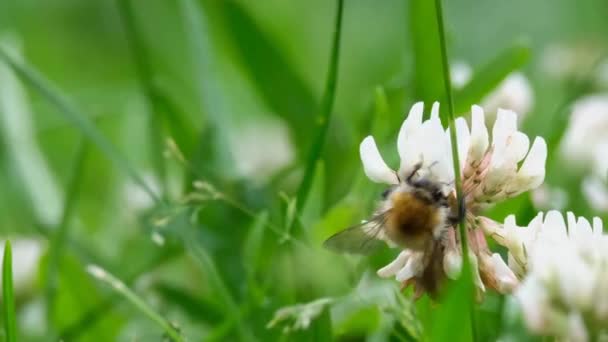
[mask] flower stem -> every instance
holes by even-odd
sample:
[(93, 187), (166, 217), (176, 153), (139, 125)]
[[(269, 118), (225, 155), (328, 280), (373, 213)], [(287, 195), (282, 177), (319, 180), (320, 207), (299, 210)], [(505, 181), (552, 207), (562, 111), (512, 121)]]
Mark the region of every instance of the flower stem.
[(296, 205), (299, 213), (304, 207), (312, 185), (317, 163), (321, 156), (328, 130), (334, 103), (336, 90), (338, 66), (342, 21), (344, 2), (343, 0), (337, 0), (337, 6), (331, 54), (325, 88), (321, 104), (321, 115), (318, 122), (319, 127), (317, 136), (314, 142), (311, 150), (302, 182), (298, 190)]
[[(463, 212), (464, 200), (462, 192), (460, 165), (458, 150), (458, 145), (455, 124), (455, 117), (453, 107), (453, 100), (447, 53), (443, 15), (442, 4), (441, 0), (435, 0), (437, 20), (441, 50), (441, 55), (445, 90), (447, 101), (450, 138), (451, 141), (452, 157), (455, 179), (454, 181), (459, 208), (459, 212)], [(467, 236), (464, 221), (463, 219), (459, 224), (460, 239), (462, 244), (462, 249), (463, 255), (468, 255), (468, 251)], [(468, 258), (463, 258), (465, 267), (469, 264)]]
[[(454, 182), (455, 186), (459, 214), (465, 212), (464, 203), (464, 199), (462, 191), (460, 163), (459, 159), (453, 100), (452, 92), (451, 79), (449, 70), (448, 57), (442, 5), (442, 0), (435, 0), (436, 17), (438, 29), (439, 40), (441, 51), (441, 56), (444, 85), (447, 102), (448, 123), (450, 135), (454, 173), (455, 178)], [(468, 247), (468, 237), (464, 218), (462, 218), (458, 224), (462, 251), (462, 256), (463, 264), (462, 275), (472, 281), (471, 263), (470, 263)], [(474, 340), (476, 339), (475, 318), (473, 309), (470, 307), (471, 326)]]

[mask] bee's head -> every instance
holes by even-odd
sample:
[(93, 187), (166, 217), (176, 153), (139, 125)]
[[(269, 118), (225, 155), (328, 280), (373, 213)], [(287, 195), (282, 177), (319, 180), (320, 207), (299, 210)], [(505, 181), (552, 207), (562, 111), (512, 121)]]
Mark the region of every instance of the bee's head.
[(382, 194), (382, 200), (388, 200), (394, 192), (409, 192), (413, 194), (418, 198), (430, 204), (441, 206), (447, 206), (447, 197), (443, 192), (441, 183), (425, 178), (419, 178), (415, 179), (410, 179), (398, 185), (393, 185), (386, 189)]

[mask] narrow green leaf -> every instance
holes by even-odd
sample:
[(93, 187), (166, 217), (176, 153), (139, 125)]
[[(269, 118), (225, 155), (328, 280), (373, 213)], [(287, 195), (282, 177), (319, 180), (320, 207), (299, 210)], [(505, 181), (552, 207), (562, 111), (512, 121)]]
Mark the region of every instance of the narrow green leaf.
[[(461, 172), (458, 151), (458, 144), (455, 123), (454, 104), (449, 66), (449, 58), (447, 50), (446, 35), (444, 23), (444, 17), (442, 5), (442, 0), (435, 0), (436, 20), (439, 38), (445, 96), (447, 100), (447, 118), (444, 119), (444, 123), (449, 123), (449, 128), (454, 176), (454, 183), (458, 205), (458, 211), (464, 213), (465, 209), (462, 188)], [(475, 340), (475, 330), (474, 313), (472, 305), (473, 301), (473, 283), (471, 267), (471, 263), (469, 258), (468, 235), (464, 218), (458, 224), (459, 235), (461, 242), (461, 252), (463, 256), (463, 263), (461, 279), (456, 282), (456, 289), (451, 293), (455, 293), (456, 298), (448, 301), (446, 303), (455, 303), (453, 308), (467, 308), (468, 315), (461, 315), (469, 318), (470, 324), (461, 324), (456, 326), (456, 330), (469, 331), (463, 327), (471, 326), (473, 334), (472, 338)], [(446, 308), (445, 312), (451, 315), (456, 309), (447, 310)], [(451, 320), (449, 324), (453, 324), (455, 320)], [(440, 341), (446, 340), (441, 338), (436, 340)], [(442, 331), (448, 331), (441, 327)], [(451, 338), (449, 335), (444, 337)]]
[(531, 51), (528, 45), (521, 42), (519, 42), (506, 49), (482, 67), (475, 71), (471, 80), (461, 90), (455, 90), (455, 113), (464, 113), (470, 110), (471, 105), (479, 103), (482, 99), (494, 89), (512, 72), (520, 68), (529, 60)]
[(161, 127), (161, 112), (155, 97), (153, 78), (153, 67), (145, 47), (141, 33), (137, 30), (136, 20), (131, 0), (117, 0), (120, 16), (124, 26), (128, 44), (132, 54), (135, 65), (136, 73), (138, 79), (144, 96), (144, 104), (148, 115), (149, 149), (149, 153), (152, 159), (152, 163), (155, 167), (157, 175), (160, 180), (163, 187), (166, 187), (166, 170), (165, 161), (162, 154), (163, 148), (163, 141)]
[(451, 283), (446, 293), (438, 307), (432, 309), (431, 327), (426, 327), (426, 331), (430, 333), (430, 341), (453, 341), (457, 342), (462, 341), (474, 341), (471, 328), (472, 324), (471, 319), (472, 316), (467, 313), (473, 310), (473, 284), (470, 279), (470, 273), (463, 270), (461, 277), (457, 280)]
[(335, 99), (337, 80), (338, 65), (341, 35), (342, 21), (344, 2), (343, 0), (337, 0), (337, 5), (332, 48), (330, 58), (329, 66), (323, 98), (321, 104), (321, 108), (318, 126), (317, 136), (313, 142), (312, 149), (307, 162), (305, 171), (297, 196), (297, 205), (298, 211), (301, 211), (305, 206), (313, 181), (318, 160), (320, 159), (329, 127)]
[(409, 14), (410, 32), (414, 57), (414, 65), (413, 69), (414, 79), (414, 96), (415, 98), (428, 104), (436, 101), (445, 102), (445, 95), (442, 82), (443, 80), (442, 70), (439, 66), (441, 65), (441, 51), (439, 41), (439, 33), (436, 21), (436, 13), (434, 1), (422, 0), (411, 0), (409, 3)]
[(10, 241), (6, 240), (4, 248), (3, 265), (3, 295), (2, 299), (3, 305), (4, 323), (7, 342), (17, 342), (17, 330), (13, 284), (12, 275), (12, 253)]
[[(108, 312), (112, 310), (119, 302), (120, 297), (116, 294), (112, 294), (104, 299), (97, 305), (83, 314), (76, 320), (60, 331), (59, 335), (62, 340), (69, 341), (78, 340), (80, 336), (84, 334), (88, 331), (106, 316)], [(166, 249), (158, 253), (156, 257), (149, 258), (142, 266), (137, 268), (134, 272), (124, 277), (126, 283), (131, 284), (143, 274), (153, 270), (183, 254), (183, 249)]]
[(184, 340), (180, 334), (167, 320), (157, 313), (142, 299), (121, 281), (103, 269), (95, 265), (89, 265), (86, 270), (95, 278), (109, 285), (114, 290), (128, 301), (165, 331), (165, 332), (172, 340), (180, 342)]
[(325, 164), (322, 160), (318, 160), (313, 183), (312, 183), (309, 197), (310, 199), (302, 209), (301, 208), (300, 218), (302, 225), (308, 230), (316, 223), (323, 213), (325, 198), (326, 175)]
[(222, 80), (218, 76), (219, 64), (215, 55), (205, 13), (195, 0), (180, 0), (179, 2), (184, 24), (184, 29), (188, 39), (190, 59), (194, 69), (192, 73), (195, 78), (195, 84), (199, 95), (200, 107), (207, 119), (205, 130), (209, 134), (204, 142), (207, 145), (211, 144), (216, 150), (214, 156), (218, 168), (228, 175), (232, 175), (234, 169), (229, 147), (229, 141), (225, 132), (226, 127), (225, 122), (226, 112), (224, 95), (221, 91)]
[(263, 253), (262, 248), (264, 233), (269, 220), (269, 216), (267, 211), (264, 211), (258, 214), (250, 228), (245, 240), (243, 248), (243, 258), (246, 263), (246, 269), (252, 275), (256, 273), (261, 261), (260, 259)]
[(81, 140), (78, 150), (76, 154), (71, 175), (68, 184), (61, 220), (56, 231), (52, 235), (48, 253), (49, 257), (46, 289), (46, 308), (49, 318), (54, 311), (55, 298), (57, 287), (57, 273), (61, 266), (61, 257), (69, 235), (69, 221), (72, 215), (81, 190), (81, 180), (84, 174), (84, 167), (88, 146), (87, 142)]
[(233, 44), (240, 55), (244, 66), (251, 76), (265, 102), (272, 112), (282, 117), (290, 126), (296, 142), (305, 142), (310, 140), (309, 133), (313, 125), (310, 119), (311, 115), (317, 110), (317, 102), (314, 94), (273, 40), (244, 8), (242, 4), (236, 1), (217, 1), (208, 3), (219, 8), (219, 12), (225, 18), (226, 26), (229, 31), (229, 38), (234, 40)]
[(155, 193), (143, 180), (128, 161), (96, 127), (87, 116), (81, 112), (57, 89), (52, 84), (36, 71), (12, 57), (5, 49), (0, 48), (0, 59), (4, 60), (22, 79), (37, 91), (52, 104), (57, 107), (62, 115), (89, 140), (104, 153), (107, 158), (113, 162), (146, 191), (148, 195), (156, 201), (160, 201), (158, 197)]

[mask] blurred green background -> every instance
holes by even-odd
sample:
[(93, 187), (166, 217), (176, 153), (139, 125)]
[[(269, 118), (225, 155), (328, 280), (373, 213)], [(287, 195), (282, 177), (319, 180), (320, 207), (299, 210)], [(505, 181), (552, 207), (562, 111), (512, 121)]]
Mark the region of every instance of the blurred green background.
[[(112, 341), (162, 341), (164, 330), (116, 293), (86, 273), (87, 264), (98, 264), (130, 286), (150, 306), (177, 327), (186, 340), (320, 340), (332, 338), (359, 340), (420, 339), (418, 316), (427, 333), (443, 313), (423, 299), (414, 310), (406, 296), (398, 295), (396, 281), (379, 281), (373, 272), (396, 253), (390, 250), (370, 258), (339, 256), (322, 250), (320, 243), (329, 235), (366, 217), (383, 188), (365, 179), (358, 157), (358, 144), (367, 134), (374, 134), (385, 157), (395, 166), (397, 161), (394, 143), (399, 126), (413, 102), (443, 100), (442, 77), (433, 6), (422, 0), (344, 0), (344, 7), (335, 104), (325, 145), (308, 201), (300, 215), (294, 215), (294, 198), (319, 129), (320, 105), (328, 68), (336, 10), (335, 1), (322, 1), (68, 0), (7, 0), (0, 2), (0, 42), (11, 49), (20, 49), (26, 65), (54, 84), (53, 93), (65, 97), (77, 110), (77, 115), (88, 118), (132, 168), (163, 200), (155, 204), (126, 172), (86, 138), (81, 126), (70, 124), (63, 109), (48, 101), (31, 82), (21, 82), (26, 89), (25, 104), (31, 108), (32, 136), (11, 137), (6, 119), (0, 138), (0, 234), (12, 240), (30, 238), (39, 242), (41, 257), (28, 284), (17, 290), (17, 314), (21, 340)], [(608, 2), (602, 0), (482, 1), (461, 0), (444, 2), (450, 60), (467, 62), (473, 69), (470, 92), (456, 93), (457, 109), (482, 100), (510, 72), (520, 69), (531, 82), (533, 105), (522, 124), (527, 134), (544, 136), (549, 142), (548, 184), (564, 188), (569, 196), (566, 208), (583, 215), (595, 214), (580, 196), (581, 170), (564, 171), (556, 149), (567, 120), (569, 103), (583, 94), (605, 91), (594, 79), (594, 66), (606, 49)], [(335, 299), (308, 330), (283, 334), (282, 325), (266, 328), (276, 309), (325, 297)], [(482, 336), (493, 340), (499, 333), (502, 298), (490, 296), (480, 309), (487, 319), (479, 321)], [(528, 193), (493, 209), (489, 215), (499, 220), (514, 212), (522, 225), (535, 214)], [(547, 61), (559, 48), (573, 51), (579, 64), (567, 76), (554, 74)], [(175, 143), (187, 161), (181, 162), (166, 138)], [(33, 148), (43, 164), (27, 164)], [(14, 270), (26, 264), (15, 257)], [(436, 323), (435, 330), (449, 329)]]

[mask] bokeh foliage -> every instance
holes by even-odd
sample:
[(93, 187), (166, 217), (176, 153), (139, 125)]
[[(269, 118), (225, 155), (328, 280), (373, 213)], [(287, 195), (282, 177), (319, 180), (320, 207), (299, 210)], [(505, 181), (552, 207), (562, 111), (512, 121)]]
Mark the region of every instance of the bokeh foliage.
[[(381, 340), (454, 339), (469, 340), (473, 332), (481, 340), (495, 339), (500, 332), (524, 340), (520, 318), (503, 318), (505, 298), (490, 294), (471, 317), (461, 314), (466, 284), (456, 283), (441, 306), (425, 298), (412, 304), (393, 281), (379, 281), (373, 272), (396, 254), (391, 249), (369, 258), (333, 255), (319, 246), (328, 235), (364, 218), (383, 189), (365, 179), (358, 158), (358, 144), (365, 135), (373, 134), (392, 165), (397, 163), (394, 139), (407, 110), (416, 101), (444, 100), (433, 2), (420, 0), (345, 0), (335, 103), (321, 159), (316, 166), (308, 202), (299, 215), (294, 214), (295, 199), (317, 129), (330, 57), (336, 7), (335, 1), (98, 0), (0, 1), (0, 34), (19, 41), (25, 58), (24, 67), (45, 80), (22, 78), (32, 109), (37, 141), (60, 186), (64, 200), (62, 220), (52, 227), (42, 222), (11, 158), (12, 144), (0, 138), (0, 232), (7, 236), (35, 236), (47, 246), (34, 287), (17, 300), (20, 322), (29, 308), (42, 305), (43, 323), (34, 324), (38, 329), (18, 329), (24, 340), (47, 340), (50, 336), (82, 341), (119, 340), (162, 340), (164, 331), (134, 306), (85, 272), (87, 264), (98, 264), (117, 277), (190, 340), (324, 340), (332, 338)], [(602, 0), (484, 1), (461, 0), (444, 2), (449, 48), (452, 59), (468, 61), (475, 71), (471, 83), (454, 95), (459, 114), (484, 97), (510, 72), (522, 69), (533, 83), (535, 106), (522, 125), (529, 134), (547, 136), (549, 144), (548, 184), (563, 186), (571, 196), (567, 208), (583, 215), (595, 215), (580, 196), (580, 172), (563, 170), (557, 149), (572, 99), (595, 90), (584, 81), (554, 80), (542, 71), (543, 53), (552, 44), (588, 43), (605, 52), (608, 24), (604, 18), (608, 5)], [(279, 118), (287, 125), (295, 156), (293, 163), (263, 178), (244, 176), (236, 166), (242, 126)], [(283, 333), (283, 323), (267, 329), (276, 309), (317, 300), (327, 298), (306, 330)], [(163, 184), (156, 203), (142, 213), (132, 210), (122, 186), (145, 174), (152, 174)], [(499, 220), (514, 212), (522, 224), (536, 213), (527, 194), (492, 209), (489, 215)], [(173, 154), (165, 155), (166, 138), (171, 137), (187, 161)], [(161, 247), (151, 239), (160, 233), (166, 241)], [(181, 202), (185, 194), (198, 194), (195, 201)], [(475, 332), (464, 329), (472, 318), (476, 324)], [(195, 180), (205, 182), (202, 188), (192, 185)]]

